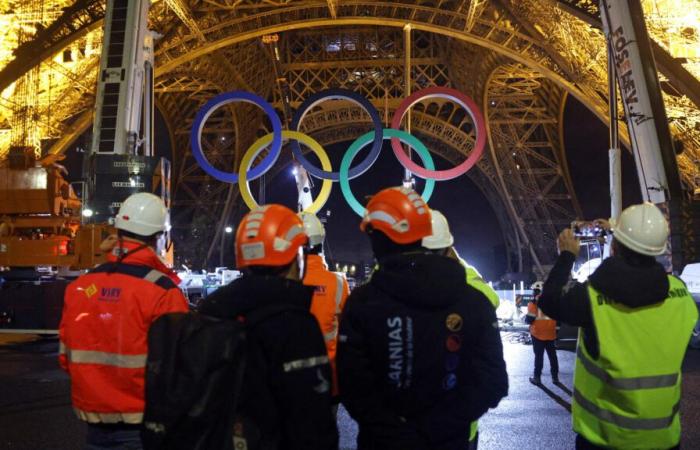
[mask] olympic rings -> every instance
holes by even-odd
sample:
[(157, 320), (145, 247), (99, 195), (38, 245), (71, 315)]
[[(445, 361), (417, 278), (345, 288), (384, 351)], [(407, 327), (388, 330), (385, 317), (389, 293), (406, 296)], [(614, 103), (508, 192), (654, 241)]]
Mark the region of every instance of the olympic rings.
[(470, 115), (476, 127), (476, 140), (473, 150), (465, 161), (451, 169), (445, 170), (430, 170), (419, 166), (411, 160), (409, 156), (404, 152), (399, 139), (392, 138), (391, 143), (395, 155), (406, 169), (424, 179), (443, 180), (450, 180), (463, 174), (473, 167), (483, 154), (486, 142), (486, 130), (484, 118), (476, 104), (471, 98), (456, 90), (443, 87), (429, 87), (418, 91), (403, 100), (395, 112), (391, 122), (391, 128), (398, 129), (405, 114), (413, 105), (422, 100), (433, 98), (443, 98), (451, 100), (461, 105)]
[(253, 104), (261, 108), (269, 118), (272, 125), (273, 135), (271, 148), (269, 153), (258, 166), (254, 168), (248, 175), (250, 180), (258, 178), (267, 172), (276, 162), (281, 152), (282, 144), (282, 124), (272, 105), (257, 95), (243, 91), (233, 91), (226, 93), (219, 94), (205, 104), (198, 112), (195, 118), (190, 135), (190, 142), (193, 156), (203, 170), (210, 175), (220, 181), (231, 183), (235, 183), (239, 181), (238, 175), (221, 171), (211, 165), (204, 154), (201, 147), (201, 136), (205, 123), (214, 111), (220, 107), (233, 102), (245, 102)]
[[(317, 92), (306, 99), (299, 107), (295, 113), (290, 125), (291, 129), (297, 131), (307, 112), (323, 101), (333, 99), (341, 99), (350, 101), (365, 109), (372, 121), (374, 128), (374, 139), (372, 147), (369, 153), (363, 161), (349, 171), (349, 179), (353, 179), (361, 175), (371, 167), (379, 156), (381, 150), (383, 138), (382, 139), (383, 128), (382, 121), (378, 111), (366, 98), (359, 94), (349, 90), (337, 88), (333, 88)], [(325, 171), (317, 168), (305, 158), (297, 141), (293, 141), (291, 145), (294, 156), (310, 174), (320, 179), (337, 181), (341, 178), (338, 172)]]
[[(239, 188), (242, 198), (248, 207), (252, 210), (259, 206), (257, 202), (252, 195), (247, 177), (247, 172), (252, 162), (270, 143), (274, 138), (274, 134), (270, 133), (260, 138), (249, 147), (243, 157), (239, 169), (238, 177), (239, 179)], [(303, 143), (317, 155), (321, 163), (323, 169), (327, 171), (331, 170), (331, 163), (327, 153), (319, 143), (310, 136), (300, 132), (283, 130), (281, 134), (282, 139), (293, 140)], [(329, 179), (323, 180), (321, 189), (315, 201), (303, 212), (316, 213), (325, 205), (330, 195), (333, 182)]]
[[(343, 157), (339, 171), (341, 190), (348, 204), (356, 214), (363, 217), (365, 209), (355, 197), (350, 188), (348, 172), (353, 159), (361, 149), (365, 147), (372, 139), (373, 133), (369, 132), (361, 136), (351, 144)], [(430, 170), (434, 170), (434, 163), (429, 151), (422, 142), (412, 135), (404, 131), (395, 129), (383, 129), (382, 139), (396, 139), (410, 146), (417, 151), (424, 165)], [(435, 180), (431, 179), (426, 179), (424, 189), (421, 195), (427, 204), (433, 192), (435, 184)]]
[[(218, 180), (230, 183), (239, 183), (241, 195), (246, 205), (253, 209), (258, 206), (250, 191), (249, 181), (261, 177), (276, 163), (281, 152), (283, 140), (291, 140), (293, 154), (305, 169), (312, 175), (323, 180), (321, 191), (312, 204), (304, 211), (316, 214), (329, 199), (333, 181), (339, 181), (343, 195), (353, 211), (362, 216), (365, 210), (352, 193), (349, 181), (365, 173), (376, 161), (380, 153), (383, 141), (390, 138), (393, 151), (400, 163), (409, 171), (426, 180), (422, 196), (427, 203), (433, 192), (436, 180), (448, 180), (458, 177), (472, 168), (483, 154), (486, 141), (486, 129), (483, 115), (472, 99), (456, 90), (442, 87), (430, 87), (418, 91), (402, 101), (391, 120), (391, 128), (384, 129), (378, 112), (366, 98), (354, 92), (343, 89), (330, 89), (318, 92), (305, 100), (294, 115), (291, 127), (296, 130), (308, 111), (326, 99), (346, 99), (367, 110), (375, 130), (365, 134), (352, 143), (344, 155), (338, 172), (333, 172), (329, 157), (321, 145), (310, 136), (297, 131), (282, 131), (281, 120), (272, 106), (262, 98), (249, 92), (235, 91), (218, 95), (206, 103), (197, 113), (190, 135), (191, 147), (194, 158), (205, 172)], [(430, 153), (423, 143), (411, 134), (398, 129), (406, 112), (419, 101), (432, 98), (444, 98), (455, 102), (467, 110), (473, 121), (476, 129), (476, 142), (468, 158), (457, 166), (447, 170), (436, 170)], [(202, 151), (201, 136), (206, 121), (217, 108), (232, 102), (248, 102), (262, 108), (272, 124), (272, 132), (256, 141), (244, 154), (237, 174), (220, 171), (211, 165)], [(299, 142), (304, 144), (318, 156), (322, 169), (317, 168), (302, 153)], [(406, 143), (417, 152), (425, 167), (419, 167), (404, 151), (400, 143)], [(350, 167), (354, 158), (371, 141), (373, 146), (367, 157), (354, 168)], [(270, 151), (260, 164), (251, 170), (252, 161), (269, 145)]]

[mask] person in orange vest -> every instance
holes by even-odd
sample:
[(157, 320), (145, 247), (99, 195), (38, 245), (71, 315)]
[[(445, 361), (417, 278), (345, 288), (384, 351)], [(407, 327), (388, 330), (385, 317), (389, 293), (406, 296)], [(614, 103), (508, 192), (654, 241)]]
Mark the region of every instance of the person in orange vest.
[(159, 237), (167, 228), (168, 212), (162, 200), (151, 193), (137, 193), (126, 199), (116, 216), (117, 242), (108, 256), (108, 261), (75, 280), (67, 287), (59, 333), (60, 340), (59, 363), (70, 375), (73, 408), (79, 419), (87, 423), (86, 448), (93, 450), (112, 448), (141, 449), (140, 426), (143, 418), (144, 402), (145, 368), (147, 356), (147, 335), (150, 325), (162, 314), (188, 311), (187, 301), (178, 287), (179, 279), (160, 259), (155, 250)]
[(535, 358), (534, 376), (529, 379), (532, 384), (541, 385), (541, 375), (543, 368), (543, 362), (544, 352), (546, 351), (549, 359), (552, 381), (555, 385), (559, 383), (558, 374), (559, 370), (555, 344), (556, 338), (556, 322), (544, 314), (538, 307), (538, 301), (542, 290), (543, 282), (537, 281), (531, 287), (536, 298), (528, 304), (528, 312), (524, 322), (529, 324)]
[(316, 318), (323, 334), (329, 359), (333, 373), (333, 395), (336, 399), (338, 394), (337, 381), (337, 375), (335, 362), (339, 323), (339, 318), (349, 294), (349, 286), (347, 280), (342, 274), (329, 271), (323, 255), (323, 245), (325, 238), (325, 228), (315, 214), (309, 213), (299, 213), (304, 225), (305, 231), (309, 239), (304, 251), (306, 258), (306, 270), (303, 285), (315, 287), (311, 305), (311, 312)]

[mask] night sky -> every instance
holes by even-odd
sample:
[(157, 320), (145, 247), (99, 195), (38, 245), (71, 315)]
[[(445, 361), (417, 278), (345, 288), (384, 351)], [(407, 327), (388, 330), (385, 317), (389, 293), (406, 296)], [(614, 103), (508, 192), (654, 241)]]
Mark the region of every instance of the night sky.
[[(610, 214), (608, 159), (609, 137), (608, 127), (589, 111), (586, 107), (569, 95), (565, 111), (565, 145), (567, 152), (567, 157), (574, 187), (586, 219), (603, 218), (608, 218)], [(632, 204), (641, 202), (641, 197), (636, 170), (632, 154), (626, 150), (622, 150), (622, 198), (623, 208)]]
[[(429, 205), (443, 212), (451, 223), (453, 233), (456, 237), (456, 245), (461, 255), (490, 274), (497, 275), (496, 258), (494, 248), (502, 244), (503, 240), (496, 218), (486, 199), (466, 175), (454, 180), (437, 183)], [(326, 225), (328, 238), (326, 251), (330, 250), (330, 255), (333, 259), (343, 261), (369, 262), (372, 258), (369, 244), (363, 233), (359, 229), (360, 218), (347, 206), (339, 186), (334, 184), (331, 197), (319, 216), (324, 216), (329, 209), (331, 214)], [(363, 204), (365, 197), (387, 187), (400, 185), (403, 178), (403, 169), (393, 154), (389, 142), (386, 140), (378, 161), (364, 174), (350, 183), (358, 200)], [(280, 203), (290, 206), (296, 205), (296, 187), (290, 167), (280, 173), (268, 186), (266, 201)], [(334, 169), (339, 167), (343, 153), (350, 143), (333, 146), (328, 149)], [(449, 168), (448, 164), (442, 160), (435, 160), (438, 169)], [(417, 190), (422, 191), (424, 182), (418, 178)], [(321, 183), (316, 181), (314, 192), (319, 191)], [(357, 163), (366, 153), (360, 153), (355, 161)]]

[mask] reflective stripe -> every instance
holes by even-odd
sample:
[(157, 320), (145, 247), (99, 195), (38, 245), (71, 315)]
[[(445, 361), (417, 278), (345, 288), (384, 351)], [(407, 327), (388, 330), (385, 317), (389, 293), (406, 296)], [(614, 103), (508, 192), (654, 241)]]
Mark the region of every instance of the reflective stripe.
[(264, 219), (264, 213), (256, 211), (252, 211), (254, 212), (249, 213), (248, 217), (248, 221), (254, 221), (252, 220), (261, 221)]
[(325, 334), (324, 335), (324, 339), (326, 342), (335, 340), (337, 336), (338, 332), (338, 330), (336, 329), (334, 330), (329, 332)]
[(553, 320), (542, 312), (542, 310), (538, 308), (537, 311), (536, 321), (537, 320)]
[(288, 372), (301, 369), (310, 368), (329, 363), (329, 359), (327, 355), (322, 355), (303, 359), (296, 360), (284, 363), (283, 366), (284, 372)]
[(577, 355), (580, 362), (589, 373), (613, 388), (624, 390), (656, 389), (659, 388), (672, 387), (676, 385), (678, 380), (678, 374), (673, 374), (654, 376), (635, 377), (623, 378), (615, 378), (586, 357), (580, 346), (577, 350)]
[(285, 236), (285, 240), (290, 241), (300, 234), (304, 233), (304, 231), (303, 227), (302, 227), (295, 225), (288, 230)]
[(340, 308), (342, 300), (344, 283), (343, 282), (343, 276), (336, 274), (333, 275), (336, 277), (336, 289), (335, 304), (336, 308), (335, 310), (338, 316), (341, 312)]
[(143, 413), (113, 413), (91, 412), (84, 411), (74, 407), (74, 410), (78, 418), (89, 423), (117, 423), (121, 422), (131, 424), (140, 424), (143, 420)]
[(155, 269), (150, 271), (144, 276), (144, 280), (148, 281), (152, 283), (156, 283), (160, 278), (165, 276), (165, 274)]
[(66, 354), (70, 363), (96, 364), (100, 364), (124, 368), (144, 368), (146, 364), (147, 354), (129, 355), (95, 351), (66, 349)]
[(396, 219), (387, 213), (383, 211), (374, 211), (366, 216), (366, 221), (378, 221), (387, 223), (391, 225), (396, 224)]
[(672, 424), (674, 419), (680, 408), (680, 401), (673, 406), (671, 416), (660, 418), (633, 418), (620, 415), (599, 407), (587, 399), (575, 388), (573, 396), (576, 402), (584, 409), (598, 419), (609, 422), (617, 426), (633, 430), (654, 430), (667, 428)]
[(333, 322), (333, 330), (329, 331), (330, 332), (324, 334), (324, 339), (326, 342), (336, 340), (338, 333), (338, 321), (337, 317), (341, 314), (341, 308), (340, 310), (343, 294), (343, 276), (333, 273), (336, 280), (335, 305), (335, 316)]
[(63, 355), (66, 354), (66, 346), (61, 340), (59, 343), (59, 355)]

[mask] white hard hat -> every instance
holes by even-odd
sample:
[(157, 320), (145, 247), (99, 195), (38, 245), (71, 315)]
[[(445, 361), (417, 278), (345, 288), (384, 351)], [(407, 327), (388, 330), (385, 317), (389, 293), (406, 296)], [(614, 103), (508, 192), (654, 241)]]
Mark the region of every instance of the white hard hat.
[(115, 228), (130, 232), (140, 236), (149, 236), (168, 230), (168, 211), (162, 199), (153, 194), (144, 192), (134, 194), (130, 196), (123, 202), (115, 219)]
[(423, 238), (422, 241), (422, 247), (433, 250), (448, 248), (452, 246), (454, 242), (454, 239), (450, 231), (448, 222), (444, 215), (437, 210), (431, 209), (431, 216), (432, 234)]
[(646, 202), (641, 204), (630, 206), (622, 212), (618, 220), (611, 220), (614, 239), (632, 251), (645, 255), (654, 256), (663, 254), (666, 250), (666, 246), (669, 234), (669, 225), (662, 212), (652, 203)]
[(303, 222), (304, 226), (304, 230), (309, 239), (309, 246), (314, 247), (323, 243), (325, 238), (325, 229), (323, 225), (314, 213), (301, 212), (299, 215)]
[(532, 290), (538, 290), (542, 291), (544, 282), (540, 281), (537, 281), (533, 283), (530, 288)]

